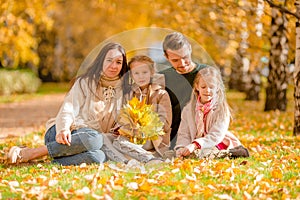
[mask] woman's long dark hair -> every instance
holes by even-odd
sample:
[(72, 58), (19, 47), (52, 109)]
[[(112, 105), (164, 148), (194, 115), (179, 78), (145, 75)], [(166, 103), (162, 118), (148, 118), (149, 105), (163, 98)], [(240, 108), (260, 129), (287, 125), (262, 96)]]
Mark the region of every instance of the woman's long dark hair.
[(127, 63), (126, 54), (125, 50), (120, 44), (111, 42), (109, 43), (108, 43), (102, 48), (97, 56), (88, 69), (87, 72), (79, 76), (78, 78), (81, 82), (82, 79), (88, 78), (88, 87), (92, 93), (95, 93), (92, 88), (94, 83), (97, 87), (100, 80), (101, 74), (103, 70), (103, 66), (104, 60), (106, 55), (110, 50), (115, 49), (119, 50), (122, 54), (123, 61), (122, 66), (122, 68), (119, 75), (121, 77), (123, 77), (123, 92), (124, 94), (128, 93), (130, 88), (129, 83), (129, 73), (127, 73), (129, 70)]

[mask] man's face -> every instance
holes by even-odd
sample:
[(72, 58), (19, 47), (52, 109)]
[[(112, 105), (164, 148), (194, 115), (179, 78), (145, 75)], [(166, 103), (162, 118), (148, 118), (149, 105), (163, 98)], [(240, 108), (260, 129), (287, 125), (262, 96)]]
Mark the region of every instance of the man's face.
[(167, 49), (166, 52), (166, 57), (167, 59), (173, 67), (178, 73), (183, 74), (187, 73), (193, 70), (193, 67), (191, 57), (191, 49), (189, 46), (185, 45), (180, 49), (176, 50)]

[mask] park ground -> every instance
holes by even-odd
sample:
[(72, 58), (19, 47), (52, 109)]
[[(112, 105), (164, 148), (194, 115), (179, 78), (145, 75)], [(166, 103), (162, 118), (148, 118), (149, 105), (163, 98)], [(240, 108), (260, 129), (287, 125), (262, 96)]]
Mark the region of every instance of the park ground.
[(0, 103), (0, 131), (1, 135), (0, 144), (0, 199), (126, 199), (273, 199), (300, 199), (300, 137), (292, 136), (293, 126), (293, 106), (292, 93), (289, 93), (288, 108), (286, 112), (273, 111), (269, 112), (263, 112), (264, 104), (264, 93), (261, 94), (261, 100), (257, 102), (245, 101), (243, 92), (229, 91), (227, 95), (229, 104), (232, 108), (233, 118), (230, 129), (250, 151), (251, 158), (209, 160), (185, 159), (175, 159), (157, 166), (148, 167), (143, 165), (131, 166), (110, 162), (98, 165), (60, 166), (50, 163), (51, 159), (47, 156), (27, 164), (10, 165), (6, 163), (5, 156), (11, 146), (18, 145), (24, 145), (30, 147), (35, 147), (43, 144), (44, 124), (50, 118), (55, 116), (63, 100), (65, 93), (58, 93), (38, 95), (25, 100), (17, 101), (10, 103)]
[(51, 94), (43, 95), (30, 99), (18, 102), (4, 103), (0, 103), (0, 139), (8, 137), (21, 136), (37, 131), (42, 130), (46, 123), (49, 118), (55, 117), (63, 101), (65, 95), (63, 92), (58, 94)]

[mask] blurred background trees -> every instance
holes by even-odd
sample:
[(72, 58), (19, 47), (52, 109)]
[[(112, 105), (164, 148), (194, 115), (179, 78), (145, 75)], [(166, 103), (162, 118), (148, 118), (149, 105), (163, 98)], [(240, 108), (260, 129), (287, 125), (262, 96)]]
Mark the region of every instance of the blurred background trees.
[(181, 32), (198, 42), (207, 52), (224, 73), (224, 78), (229, 88), (245, 92), (247, 100), (260, 100), (259, 95), (262, 89), (266, 87), (266, 99), (265, 110), (277, 110), (285, 111), (287, 102), (286, 92), (291, 82), (295, 59), (295, 25), (298, 17), (286, 14), (286, 9), (293, 14), (297, 11), (293, 1), (281, 0), (230, 0), (226, 1), (220, 0), (146, 0), (142, 1), (134, 0), (91, 0), (87, 1), (81, 0), (2, 0), (0, 10), (0, 68), (9, 69), (31, 69), (43, 82), (50, 81), (68, 81), (74, 77), (82, 61), (96, 45), (115, 34), (136, 28), (145, 27), (156, 27), (172, 29)]
[[(60, 81), (71, 80), (83, 59), (98, 43), (115, 34), (135, 28), (154, 26), (177, 30), (194, 39), (202, 46), (219, 66), (224, 68), (225, 75), (230, 77), (229, 83), (231, 88), (242, 90), (247, 90), (246, 85), (251, 81), (247, 75), (261, 72), (267, 65), (271, 45), (270, 38), (272, 11), (268, 3), (261, 0), (247, 0), (233, 1), (209, 0), (203, 1), (195, 0), (175, 1), (167, 0), (145, 1), (129, 0), (125, 1), (111, 0), (106, 1), (98, 0), (85, 1), (81, 0), (74, 1), (62, 0), (49, 1), (33, 0), (2, 0), (1, 9), (1, 34), (0, 38), (1, 44), (1, 68), (30, 68), (36, 71), (43, 81)], [(287, 63), (294, 62), (295, 20), (287, 18), (285, 27), (289, 46), (287, 54)]]

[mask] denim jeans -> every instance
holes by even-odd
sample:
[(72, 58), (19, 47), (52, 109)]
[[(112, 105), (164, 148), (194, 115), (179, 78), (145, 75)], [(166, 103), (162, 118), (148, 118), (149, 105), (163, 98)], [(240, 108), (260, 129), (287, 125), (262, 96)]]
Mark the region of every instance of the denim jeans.
[(56, 136), (56, 129), (54, 124), (46, 133), (45, 136), (45, 144), (47, 147), (49, 155), (53, 158), (53, 163), (58, 163), (62, 165), (78, 165), (82, 163), (88, 163), (86, 164), (95, 163), (103, 163), (106, 158), (104, 152), (100, 149), (103, 144), (103, 136), (98, 131), (88, 128), (81, 128), (77, 130), (72, 131), (71, 136), (71, 144), (70, 146), (62, 144), (57, 143), (55, 138)]

